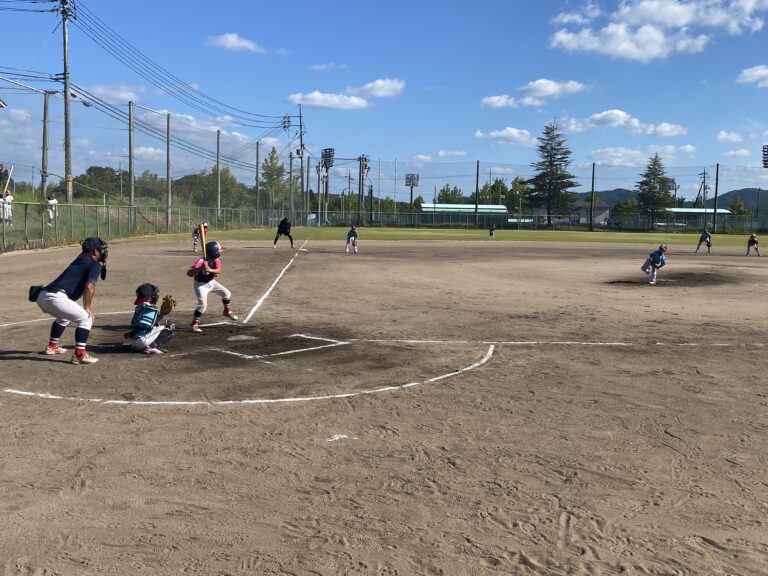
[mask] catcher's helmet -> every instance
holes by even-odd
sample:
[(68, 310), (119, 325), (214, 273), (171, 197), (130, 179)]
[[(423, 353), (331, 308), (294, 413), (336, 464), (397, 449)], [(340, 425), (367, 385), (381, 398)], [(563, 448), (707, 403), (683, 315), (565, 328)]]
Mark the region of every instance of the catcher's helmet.
[(157, 286), (149, 283), (144, 283), (136, 288), (136, 298), (134, 305), (142, 304), (144, 301), (149, 300), (153, 304), (157, 304), (159, 297), (159, 290)]
[(101, 254), (100, 262), (106, 262), (108, 255), (108, 246), (107, 242), (97, 237), (90, 237), (81, 241), (82, 252), (89, 252), (91, 253), (95, 250), (99, 250)]
[(667, 245), (663, 244), (659, 246), (659, 251), (663, 253), (665, 253), (667, 250)]
[(211, 241), (206, 243), (206, 258), (218, 258), (221, 254), (221, 246), (219, 242), (215, 241)]

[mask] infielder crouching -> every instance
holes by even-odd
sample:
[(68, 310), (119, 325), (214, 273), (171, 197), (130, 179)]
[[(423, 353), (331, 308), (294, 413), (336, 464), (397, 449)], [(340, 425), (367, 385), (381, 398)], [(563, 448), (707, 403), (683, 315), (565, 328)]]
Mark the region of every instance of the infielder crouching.
[(157, 286), (145, 282), (136, 289), (135, 311), (131, 323), (131, 329), (125, 333), (125, 337), (130, 339), (130, 349), (148, 354), (160, 354), (164, 352), (158, 346), (164, 346), (173, 336), (174, 325), (170, 323), (163, 325), (158, 324), (164, 316), (171, 311), (175, 300), (167, 295), (162, 305), (165, 309), (167, 303), (168, 312), (158, 308), (159, 290)]
[(199, 321), (202, 315), (207, 309), (208, 294), (212, 292), (221, 296), (224, 307), (223, 315), (233, 320), (238, 319), (230, 307), (231, 295), (230, 291), (215, 279), (221, 271), (220, 257), (221, 253), (221, 245), (215, 241), (205, 243), (206, 258), (200, 258), (187, 270), (187, 275), (194, 278), (194, 288), (197, 299), (197, 304), (190, 330), (198, 333), (202, 332)]
[[(54, 280), (40, 290), (35, 301), (41, 310), (55, 318), (50, 330), (49, 343), (43, 353), (47, 355), (65, 354), (68, 350), (58, 345), (66, 328), (71, 322), (75, 322), (75, 350), (70, 363), (82, 365), (94, 364), (99, 360), (87, 354), (86, 347), (94, 319), (91, 307), (95, 293), (96, 281), (106, 278), (106, 262), (108, 255), (108, 247), (106, 242), (96, 237), (90, 237), (81, 242), (81, 254)], [(77, 302), (82, 296), (83, 302), (82, 306)]]

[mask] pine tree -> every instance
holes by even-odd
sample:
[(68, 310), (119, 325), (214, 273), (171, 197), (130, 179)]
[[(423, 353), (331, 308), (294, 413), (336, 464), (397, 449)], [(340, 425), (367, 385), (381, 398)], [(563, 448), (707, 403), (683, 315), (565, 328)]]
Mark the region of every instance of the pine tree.
[(535, 176), (526, 182), (532, 187), (529, 196), (533, 207), (545, 206), (547, 215), (547, 225), (552, 227), (552, 216), (569, 214), (573, 211), (574, 195), (568, 190), (579, 185), (574, 180), (574, 176), (567, 171), (570, 161), (571, 151), (566, 145), (566, 141), (555, 122), (551, 122), (545, 126), (542, 136), (538, 137), (537, 150), (540, 160), (530, 165), (536, 172)]
[(647, 214), (651, 221), (651, 227), (654, 227), (657, 216), (674, 205), (673, 186), (672, 180), (666, 176), (662, 160), (657, 153), (650, 158), (645, 170), (641, 175), (641, 180), (637, 183), (635, 196), (638, 204), (638, 209), (641, 214)]

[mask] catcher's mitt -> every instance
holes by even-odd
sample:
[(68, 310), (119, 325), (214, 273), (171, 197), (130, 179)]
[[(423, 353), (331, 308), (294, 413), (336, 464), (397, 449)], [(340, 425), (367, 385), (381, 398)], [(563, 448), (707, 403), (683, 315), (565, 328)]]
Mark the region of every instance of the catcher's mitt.
[(174, 310), (176, 306), (176, 300), (172, 295), (168, 294), (163, 297), (160, 309), (160, 315), (165, 316), (169, 314)]

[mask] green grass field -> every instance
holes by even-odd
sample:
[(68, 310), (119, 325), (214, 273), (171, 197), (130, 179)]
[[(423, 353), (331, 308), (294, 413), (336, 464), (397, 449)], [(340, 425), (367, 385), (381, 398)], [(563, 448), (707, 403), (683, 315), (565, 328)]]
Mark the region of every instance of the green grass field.
[[(699, 233), (638, 233), (628, 232), (545, 230), (503, 230), (495, 230), (496, 241), (542, 241), (565, 242), (621, 243), (691, 245), (695, 246), (698, 241)], [(486, 230), (411, 228), (394, 228), (360, 227), (358, 231), (361, 244), (368, 240), (411, 241), (417, 240), (436, 241), (442, 240), (487, 241), (488, 234)], [(292, 233), (296, 242), (307, 240), (336, 240), (341, 242), (345, 240), (347, 229), (342, 227), (294, 227)], [(241, 240), (272, 240), (276, 231), (272, 228), (256, 228), (258, 229), (223, 231), (219, 232), (211, 231), (211, 238)], [(746, 235), (713, 235), (714, 246), (739, 246), (746, 245)], [(188, 234), (174, 234), (162, 237), (188, 240)], [(279, 242), (287, 242), (283, 238)]]

